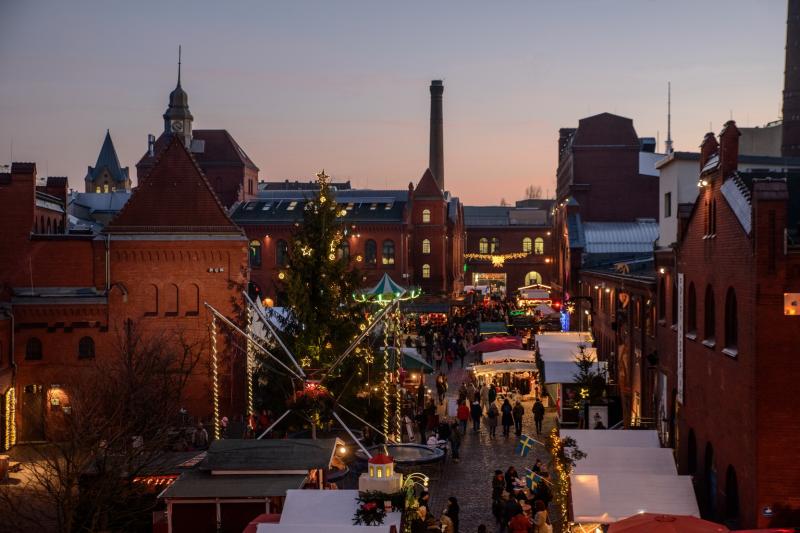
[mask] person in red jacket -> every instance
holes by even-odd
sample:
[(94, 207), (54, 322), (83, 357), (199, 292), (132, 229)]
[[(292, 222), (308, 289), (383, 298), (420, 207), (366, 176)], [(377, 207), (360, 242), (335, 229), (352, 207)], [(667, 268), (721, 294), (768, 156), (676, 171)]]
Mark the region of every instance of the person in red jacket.
[(470, 417), (470, 408), (467, 406), (465, 401), (460, 401), (457, 410), (457, 418), (461, 427), (461, 433), (464, 434), (466, 433), (467, 423)]

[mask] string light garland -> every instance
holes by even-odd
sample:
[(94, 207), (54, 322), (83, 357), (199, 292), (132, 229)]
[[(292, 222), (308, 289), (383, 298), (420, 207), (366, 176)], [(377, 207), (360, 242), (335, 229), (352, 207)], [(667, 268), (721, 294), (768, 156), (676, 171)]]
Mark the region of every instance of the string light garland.
[(16, 417), (16, 397), (14, 387), (10, 387), (5, 395), (5, 411), (6, 415), (5, 424), (5, 450), (8, 450), (16, 444), (16, 427), (15, 423)]
[(218, 363), (217, 332), (217, 320), (216, 316), (212, 315), (210, 326), (212, 366), (212, 388), (213, 410), (213, 419), (214, 439), (221, 439), (219, 409), (219, 386)]
[(399, 310), (393, 313), (393, 333), (395, 352), (397, 359), (395, 367), (396, 374), (395, 387), (395, 440), (400, 441), (402, 433), (402, 392), (401, 381), (402, 359), (400, 335), (401, 333), (401, 315)]
[(499, 254), (464, 253), (464, 258), (469, 260), (484, 261), (490, 261), (493, 267), (503, 267), (505, 260), (521, 259), (530, 255), (530, 252), (513, 252), (515, 253)]
[(247, 328), (246, 328), (248, 336), (247, 340), (246, 363), (247, 387), (247, 404), (249, 417), (255, 415), (254, 404), (254, 388), (253, 381), (254, 375), (255, 357), (252, 338), (254, 330), (252, 311), (249, 305), (247, 308)]
[(383, 360), (384, 365), (383, 388), (383, 433), (387, 436), (391, 435), (390, 430), (390, 422), (391, 418), (390, 413), (390, 398), (389, 394), (390, 374), (389, 367), (388, 334), (388, 325), (390, 321), (388, 321), (384, 323), (383, 346), (384, 355)]

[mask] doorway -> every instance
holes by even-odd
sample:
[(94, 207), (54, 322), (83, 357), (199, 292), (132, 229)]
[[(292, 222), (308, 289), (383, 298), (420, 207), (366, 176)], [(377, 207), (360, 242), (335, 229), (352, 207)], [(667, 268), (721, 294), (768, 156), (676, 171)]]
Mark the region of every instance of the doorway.
[(44, 389), (42, 385), (36, 384), (28, 384), (23, 389), (20, 405), (21, 424), (19, 441), (40, 441), (45, 440), (44, 423)]

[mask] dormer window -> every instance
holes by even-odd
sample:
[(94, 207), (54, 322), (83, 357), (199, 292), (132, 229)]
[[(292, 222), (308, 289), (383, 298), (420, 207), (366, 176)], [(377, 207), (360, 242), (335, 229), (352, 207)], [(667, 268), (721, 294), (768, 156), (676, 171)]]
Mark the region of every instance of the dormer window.
[(370, 210), (373, 211), (377, 209), (378, 204), (376, 203), (372, 203), (370, 206)]
[(286, 209), (287, 211), (291, 211), (295, 210), (298, 204), (298, 201), (291, 201), (287, 207)]
[(346, 209), (348, 211), (352, 211), (354, 207), (354, 204), (355, 203), (351, 202), (347, 204)]
[(271, 208), (273, 204), (272, 202), (267, 202), (263, 205), (262, 210), (263, 211), (269, 211)]
[(385, 210), (390, 210), (393, 206), (393, 202), (388, 202), (390, 203), (386, 203), (384, 207)]

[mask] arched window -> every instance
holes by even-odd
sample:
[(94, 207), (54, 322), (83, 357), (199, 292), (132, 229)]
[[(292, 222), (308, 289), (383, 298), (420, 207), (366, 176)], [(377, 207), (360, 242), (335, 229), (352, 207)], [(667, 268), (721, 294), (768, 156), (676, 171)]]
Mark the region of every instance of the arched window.
[(678, 307), (678, 298), (677, 283), (673, 278), (671, 285), (672, 285), (671, 304), (671, 312), (672, 324), (676, 326), (678, 319), (678, 312), (677, 314)]
[(179, 307), (179, 290), (177, 285), (173, 284), (167, 284), (165, 288), (165, 316), (177, 316)]
[(426, 279), (430, 278), (431, 276), (431, 268), (429, 264), (423, 264), (422, 269), (422, 277)]
[(725, 522), (727, 526), (735, 529), (739, 529), (739, 504), (738, 483), (736, 473), (733, 466), (729, 465), (726, 471), (725, 494)]
[(32, 337), (27, 340), (26, 346), (25, 359), (28, 360), (41, 360), (43, 351), (42, 350), (42, 344), (40, 340), (36, 337)]
[(342, 241), (337, 249), (336, 255), (337, 259), (342, 260), (349, 261), (350, 255), (350, 249), (348, 241)]
[(45, 221), (43, 216), (40, 216), (40, 224), (39, 229), (40, 227), (40, 232), (44, 232), (45, 230)]
[(687, 305), (687, 333), (696, 334), (697, 329), (696, 300), (696, 294), (694, 284), (690, 283), (688, 288)]
[(288, 265), (289, 257), (289, 249), (287, 241), (281, 239), (277, 241), (276, 250), (276, 265), (280, 267), (284, 267)]
[(256, 283), (251, 280), (248, 284), (248, 296), (255, 302), (259, 301), (262, 296), (262, 292), (260, 286)]
[(144, 287), (145, 316), (157, 316), (159, 308), (158, 303), (158, 289), (156, 285), (153, 284), (149, 284)]
[(534, 254), (537, 255), (543, 255), (544, 253), (544, 242), (543, 238), (539, 237), (537, 237), (534, 242)]
[(533, 285), (542, 283), (542, 277), (538, 272), (534, 271), (529, 271), (525, 276), (525, 286)]
[(697, 446), (695, 434), (693, 429), (690, 429), (688, 434), (687, 457), (687, 473), (691, 475), (695, 474), (697, 469)]
[(499, 253), (500, 251), (500, 242), (499, 238), (495, 237), (492, 237), (490, 242), (489, 253)]
[(430, 223), (431, 221), (431, 211), (428, 209), (424, 209), (422, 212), (422, 222), (425, 223)]
[(711, 285), (707, 285), (705, 293), (704, 304), (704, 340), (706, 341), (715, 342), (715, 309), (714, 292)]
[(48, 218), (46, 221), (46, 233), (49, 234), (51, 233), (51, 220)]
[(382, 265), (394, 265), (395, 261), (395, 246), (394, 241), (388, 239), (383, 242), (382, 257)]
[(717, 488), (717, 472), (712, 444), (708, 442), (705, 450), (704, 473), (707, 505), (707, 509), (712, 517), (715, 516)]
[(661, 276), (659, 282), (658, 305), (658, 318), (660, 321), (666, 319), (666, 282), (664, 276)]
[(479, 253), (484, 254), (488, 254), (489, 252), (489, 246), (488, 239), (484, 237), (483, 237), (479, 239)]
[(186, 308), (185, 315), (188, 316), (197, 316), (199, 313), (199, 285), (192, 283), (186, 288), (185, 295), (185, 302), (184, 307)]
[(95, 357), (95, 345), (94, 340), (90, 337), (87, 336), (80, 339), (78, 347), (78, 359), (87, 359)]
[(262, 263), (262, 246), (260, 240), (251, 240), (249, 246), (249, 263), (251, 268), (257, 268), (261, 267)]
[(735, 291), (733, 287), (729, 287), (726, 295), (725, 308), (725, 348), (732, 349), (736, 349), (738, 344), (738, 328), (737, 305)]
[(423, 239), (422, 244), (422, 253), (425, 254), (430, 254), (431, 252), (431, 243), (429, 239)]
[(364, 260), (367, 265), (377, 265), (377, 245), (375, 241), (370, 239), (365, 242), (365, 250), (364, 254), (365, 256)]
[(530, 253), (533, 249), (533, 242), (531, 238), (529, 237), (524, 237), (522, 241), (522, 251)]

